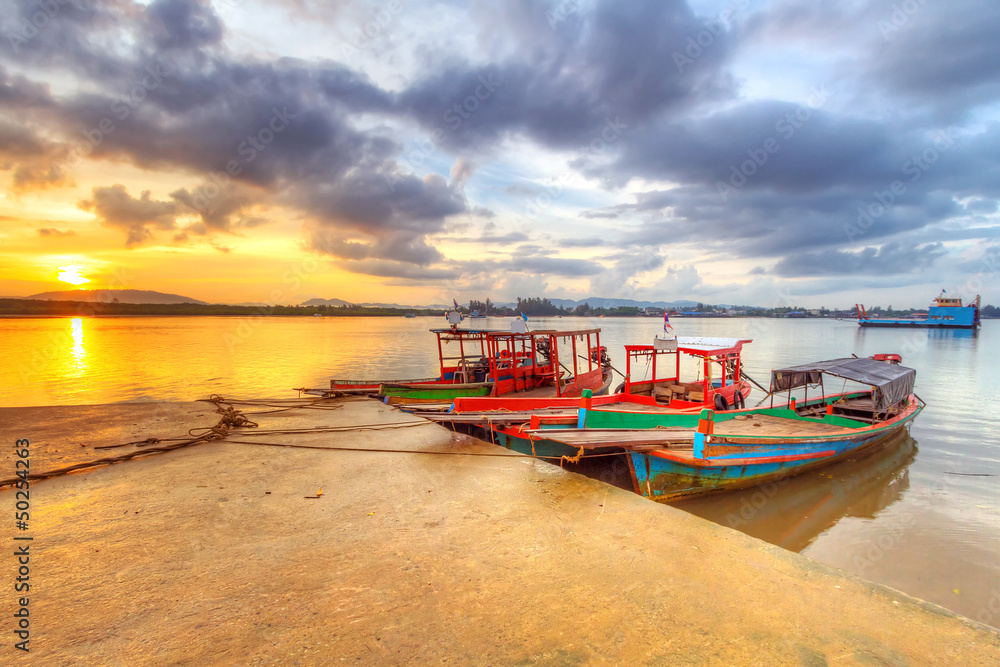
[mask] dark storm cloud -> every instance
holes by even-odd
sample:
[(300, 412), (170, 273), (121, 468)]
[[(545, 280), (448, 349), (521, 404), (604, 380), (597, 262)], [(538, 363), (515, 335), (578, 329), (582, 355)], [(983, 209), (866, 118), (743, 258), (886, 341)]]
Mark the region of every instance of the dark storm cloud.
[(926, 0), (913, 0), (884, 7), (877, 24), (883, 40), (874, 50), (868, 76), (875, 85), (885, 87), (911, 100), (959, 116), (979, 105), (993, 102), (1000, 98), (1000, 79), (997, 68), (1000, 57), (1000, 7), (997, 3), (967, 0), (939, 3)]
[(909, 247), (893, 242), (879, 247), (867, 247), (859, 252), (832, 250), (788, 255), (774, 266), (774, 273), (781, 276), (790, 277), (836, 275), (868, 275), (911, 274), (920, 273), (932, 267), (938, 259), (944, 255), (942, 244), (933, 244), (917, 247)]
[(529, 235), (519, 232), (511, 232), (511, 233), (500, 235), (486, 235), (475, 237), (449, 237), (443, 240), (456, 243), (484, 243), (500, 245), (511, 244), (529, 240)]
[(897, 234), (916, 230), (960, 212), (961, 208), (950, 195), (942, 193), (913, 193), (907, 198), (902, 198), (863, 229), (858, 228), (859, 208), (866, 208), (876, 201), (868, 190), (849, 192), (837, 190), (824, 193), (793, 195), (762, 190), (742, 193), (738, 199), (724, 203), (712, 186), (695, 186), (660, 192), (639, 194), (635, 210), (643, 214), (647, 221), (639, 228), (621, 235), (621, 243), (644, 245), (685, 242), (696, 243), (705, 249), (747, 258), (776, 257), (804, 250), (861, 245), (882, 242)]
[[(341, 259), (356, 262), (363, 260), (389, 260), (393, 262), (404, 262), (412, 265), (414, 270), (418, 267), (425, 267), (445, 259), (437, 249), (429, 245), (420, 233), (402, 231), (363, 241), (344, 239), (331, 232), (320, 230), (313, 234), (310, 243), (310, 249)], [(376, 262), (373, 266), (383, 266)], [(390, 277), (407, 277), (394, 275)]]
[(231, 185), (218, 189), (218, 194), (211, 198), (183, 189), (170, 193), (172, 199), (186, 208), (189, 213), (198, 213), (203, 224), (198, 227), (189, 226), (188, 230), (200, 234), (215, 232), (223, 232), (234, 233), (237, 227), (253, 227), (264, 223), (262, 219), (245, 216), (245, 211), (259, 200), (259, 196), (246, 186)]
[(358, 250), (357, 257), (338, 261), (337, 265), (352, 272), (406, 280), (408, 285), (433, 284), (442, 280), (457, 280), (461, 278), (486, 279), (495, 283), (499, 275), (509, 278), (513, 275), (526, 276), (555, 276), (575, 278), (592, 276), (604, 267), (593, 261), (541, 256), (525, 257), (497, 260), (476, 260), (458, 261), (450, 260), (428, 267), (419, 266), (406, 259), (401, 261), (367, 258), (364, 250)]
[(712, 117), (701, 123), (664, 127), (660, 135), (647, 134), (642, 144), (626, 136), (619, 163), (607, 168), (618, 173), (652, 173), (685, 184), (670, 190), (639, 193), (633, 205), (610, 210), (634, 213), (645, 220), (642, 226), (619, 237), (622, 243), (688, 242), (744, 258), (779, 258), (789, 253), (826, 248), (857, 248), (919, 233), (922, 243), (967, 237), (961, 230), (950, 235), (932, 231), (948, 220), (958, 223), (968, 212), (957, 199), (971, 197), (975, 201), (994, 201), (1000, 194), (996, 179), (989, 177), (1000, 168), (1000, 134), (995, 124), (976, 131), (914, 127), (902, 131), (893, 126), (816, 111), (786, 141), (766, 132), (768, 124), (752, 121), (761, 117), (787, 120), (788, 105), (759, 104), (732, 108), (722, 124)]
[(745, 48), (754, 49), (792, 42), (814, 47), (819, 46), (832, 52), (845, 80), (852, 80), (865, 90), (865, 97), (898, 96), (903, 116), (929, 107), (940, 117), (944, 114), (960, 117), (970, 109), (1000, 98), (1000, 86), (995, 65), (1000, 57), (1000, 42), (996, 39), (1000, 26), (1000, 5), (975, 0), (958, 0), (946, 3), (918, 0), (891, 2), (872, 0), (857, 2), (804, 2), (800, 0), (777, 0), (767, 4), (748, 16), (740, 27)]
[(148, 12), (148, 31), (159, 49), (192, 49), (219, 42), (223, 34), (223, 25), (212, 9), (209, 3), (196, 0), (164, 0), (150, 5)]
[(584, 277), (592, 275), (600, 271), (602, 267), (595, 262), (587, 260), (537, 256), (535, 257), (514, 257), (507, 265), (511, 270), (530, 273), (553, 275), (568, 277)]
[(137, 198), (131, 197), (123, 185), (118, 184), (108, 187), (94, 187), (91, 199), (79, 202), (80, 208), (95, 213), (102, 224), (122, 229), (127, 234), (126, 247), (133, 247), (151, 238), (153, 229), (164, 230), (175, 229), (178, 210), (176, 203), (153, 200), (149, 191), (145, 191)]
[[(400, 231), (438, 232), (445, 217), (468, 209), (458, 178), (454, 189), (440, 177), (418, 178), (400, 171), (391, 158), (401, 147), (385, 134), (354, 129), (350, 115), (357, 112), (392, 113), (392, 98), (361, 74), (333, 62), (232, 60), (219, 44), (225, 30), (209, 3), (191, 0), (161, 0), (146, 6), (124, 2), (94, 3), (61, 7), (33, 36), (13, 52), (20, 65), (44, 69), (69, 69), (93, 83), (84, 92), (52, 98), (47, 88), (3, 71), (0, 80), (0, 114), (7, 117), (29, 113), (63, 141), (55, 150), (32, 141), (32, 135), (20, 132), (18, 141), (0, 145), (5, 158), (18, 165), (18, 183), (37, 188), (64, 181), (57, 154), (75, 153), (89, 158), (130, 162), (144, 169), (161, 169), (201, 174), (204, 182), (172, 193), (173, 203), (200, 214), (207, 233), (261, 224), (262, 218), (246, 218), (242, 212), (255, 203), (282, 204), (309, 214), (322, 226), (359, 230), (378, 237)], [(130, 225), (116, 218), (114, 224), (126, 229), (129, 247), (149, 237), (149, 223), (140, 218)], [(391, 239), (372, 244), (397, 256), (398, 244)], [(30, 16), (38, 7), (22, 1), (12, 13)], [(33, 162), (19, 154), (28, 151), (42, 156)], [(426, 261), (426, 244), (415, 255)], [(463, 167), (458, 174), (466, 179), (471, 170)]]
[[(0, 171), (12, 170), (12, 191), (18, 194), (38, 190), (42, 190), (70, 185), (72, 181), (60, 161), (67, 153), (59, 144), (40, 138), (35, 129), (21, 119), (16, 120), (0, 118)], [(0, 95), (4, 89), (0, 83)]]
[[(695, 15), (683, 0), (596, 3), (563, 14), (560, 2), (474, 3), (469, 13), (480, 29), (481, 52), (473, 65), (446, 45), (427, 46), (421, 79), (397, 93), (383, 90), (362, 73), (335, 61), (236, 57), (224, 46), (225, 26), (206, 0), (162, 0), (151, 3), (78, 1), (60, 5), (44, 27), (0, 45), (14, 75), (0, 68), (0, 168), (12, 170), (14, 187), (25, 191), (71, 184), (74, 155), (190, 176), (191, 181), (162, 202), (129, 195), (121, 185), (96, 189), (86, 205), (103, 223), (123, 229), (131, 247), (174, 225), (177, 215), (201, 217), (177, 234), (186, 238), (247, 229), (268, 219), (247, 212), (277, 205), (303, 217), (308, 246), (353, 271), (413, 282), (508, 271), (524, 276), (586, 277), (605, 271), (607, 289), (620, 289), (644, 266), (656, 266), (656, 248), (682, 242), (719, 255), (774, 260), (786, 276), (847, 274), (860, 263), (895, 270), (909, 261), (933, 269), (944, 227), (990, 226), (1000, 192), (1000, 128), (994, 123), (971, 125), (915, 173), (906, 170), (935, 146), (935, 135), (997, 97), (1000, 9), (980, 3), (916, 3), (888, 34), (878, 26), (895, 4), (778, 1), (751, 10), (739, 1), (734, 22)], [(494, 214), (468, 200), (465, 185), (476, 180), (468, 155), (484, 163), (510, 141), (515, 152), (525, 141), (578, 154), (568, 165), (610, 190), (639, 180), (671, 182), (673, 189), (642, 193), (626, 203), (581, 211), (588, 237), (576, 238), (568, 225), (547, 247), (523, 246), (513, 260), (449, 262), (426, 238), (446, 232), (449, 217)], [(736, 56), (792, 44), (831, 56), (838, 79), (830, 92), (817, 88), (810, 99), (743, 101), (730, 69)], [(430, 137), (437, 158), (454, 159), (450, 180), (406, 163), (403, 146)], [(594, 261), (546, 256), (559, 248), (605, 246), (627, 254), (644, 247), (654, 253)], [(898, 180), (905, 188), (853, 237), (845, 231)], [(481, 242), (514, 243), (530, 239), (500, 216)], [(0, 24), (13, 26), (39, 9), (30, 0), (18, 0), (0, 9)], [(509, 197), (540, 196), (531, 183), (507, 186)], [(868, 100), (875, 113), (852, 109), (851, 96)], [(425, 136), (406, 136), (395, 125), (410, 126), (421, 125)], [(609, 121), (625, 127), (608, 140)], [(596, 156), (591, 148), (598, 139), (609, 149)]]
[(832, 187), (868, 185), (899, 176), (899, 166), (911, 145), (919, 145), (919, 135), (871, 121), (835, 115), (821, 110), (831, 94), (817, 89), (809, 105), (772, 101), (739, 105), (698, 120), (665, 120), (649, 128), (640, 136), (623, 137), (620, 157), (607, 176), (645, 174), (677, 179), (684, 183), (725, 184), (734, 190), (770, 188), (791, 192), (824, 190)]
[(400, 94), (400, 108), (418, 117), (428, 129), (443, 129), (442, 142), (453, 147), (484, 146), (512, 134), (524, 134), (550, 146), (573, 147), (586, 144), (600, 136), (608, 120), (620, 115), (627, 124), (733, 95), (735, 84), (720, 68), (730, 50), (730, 40), (722, 25), (712, 25), (711, 44), (682, 66), (675, 65), (674, 53), (683, 54), (689, 41), (708, 29), (682, 0), (643, 0), (625, 3), (599, 0), (591, 13), (570, 15), (553, 30), (548, 15), (555, 5), (538, 1), (479, 7), (478, 20), (519, 45), (518, 57), (472, 68), (464, 62), (445, 62), (436, 72)]

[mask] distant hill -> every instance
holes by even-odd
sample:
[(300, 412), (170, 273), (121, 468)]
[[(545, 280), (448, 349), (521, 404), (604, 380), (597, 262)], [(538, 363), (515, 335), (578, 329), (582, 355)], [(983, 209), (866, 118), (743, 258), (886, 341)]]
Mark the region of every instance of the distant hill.
[(75, 290), (53, 291), (36, 294), (24, 298), (30, 300), (114, 303), (143, 304), (196, 304), (207, 305), (205, 302), (179, 295), (143, 290), (121, 289), (100, 289), (96, 290)]
[(350, 305), (349, 302), (339, 299), (332, 299), (312, 298), (302, 303), (301, 306), (341, 306)]

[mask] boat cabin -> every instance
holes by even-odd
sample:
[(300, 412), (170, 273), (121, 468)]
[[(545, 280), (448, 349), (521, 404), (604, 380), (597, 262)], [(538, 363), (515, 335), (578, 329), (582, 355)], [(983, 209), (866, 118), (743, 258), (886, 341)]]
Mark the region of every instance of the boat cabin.
[(487, 330), (450, 328), (430, 330), (437, 335), (440, 374), (438, 380), (443, 383), (465, 384), (470, 383), (486, 382), (491, 371), (489, 337), (491, 332)]
[[(889, 360), (851, 357), (811, 363), (772, 371), (770, 392), (773, 405), (775, 393), (787, 391), (787, 404), (801, 417), (816, 417), (824, 414), (840, 416), (874, 424), (906, 409), (915, 384), (916, 371)], [(844, 386), (838, 394), (826, 395), (824, 387), (824, 377), (831, 377), (845, 380)], [(791, 391), (803, 387), (805, 394), (801, 407), (797, 407)], [(866, 390), (855, 391), (847, 390), (846, 381), (868, 386)], [(809, 387), (819, 388), (819, 394), (810, 402), (808, 398)]]
[(611, 375), (605, 366), (606, 352), (600, 345), (600, 329), (565, 331), (546, 330), (540, 331), (527, 331), (523, 329), (506, 332), (490, 332), (488, 340), (490, 375), (494, 380), (494, 396), (518, 392), (531, 392), (548, 386), (555, 397), (580, 396), (584, 388), (598, 393)]
[[(658, 339), (654, 345), (626, 345), (626, 379), (618, 389), (625, 394), (653, 396), (657, 402), (675, 409), (695, 408), (707, 405), (722, 410), (743, 406), (745, 397), (750, 393), (750, 384), (743, 379), (741, 355), (743, 345), (753, 341), (749, 339), (702, 337), (677, 337), (675, 348)], [(682, 378), (682, 355), (696, 360), (700, 367), (695, 378)], [(644, 379), (636, 380), (632, 368), (636, 374), (643, 373)]]

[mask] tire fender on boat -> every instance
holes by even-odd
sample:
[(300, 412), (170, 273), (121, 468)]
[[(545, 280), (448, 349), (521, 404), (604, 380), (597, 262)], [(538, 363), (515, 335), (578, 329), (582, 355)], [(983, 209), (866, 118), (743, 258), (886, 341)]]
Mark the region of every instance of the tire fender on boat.
[(729, 410), (729, 405), (727, 399), (723, 396), (719, 394), (715, 394), (714, 399), (715, 407), (717, 411), (725, 411)]

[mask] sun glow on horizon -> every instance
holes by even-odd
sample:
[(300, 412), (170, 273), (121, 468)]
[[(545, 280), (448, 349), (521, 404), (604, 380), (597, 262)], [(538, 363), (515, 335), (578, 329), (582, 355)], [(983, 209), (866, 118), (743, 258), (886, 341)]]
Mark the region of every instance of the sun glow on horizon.
[(74, 264), (62, 267), (58, 267), (59, 273), (57, 278), (61, 281), (76, 285), (80, 285), (91, 281), (87, 278), (83, 277), (80, 272), (83, 268)]

